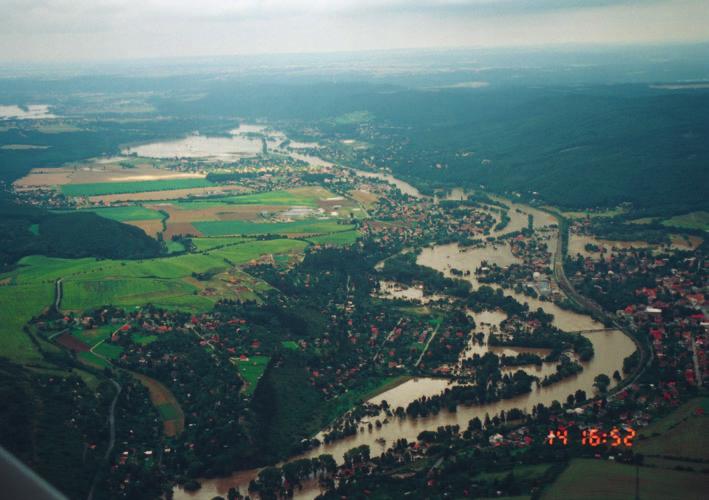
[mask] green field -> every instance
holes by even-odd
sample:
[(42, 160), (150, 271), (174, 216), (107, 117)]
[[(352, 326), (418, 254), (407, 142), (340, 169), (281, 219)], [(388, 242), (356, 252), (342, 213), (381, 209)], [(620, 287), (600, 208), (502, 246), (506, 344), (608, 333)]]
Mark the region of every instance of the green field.
[[(590, 500), (625, 500), (635, 498), (635, 484), (636, 468), (631, 465), (619, 464), (611, 461), (588, 459), (574, 459), (556, 481), (544, 491), (541, 498), (545, 500), (585, 499)], [(706, 498), (706, 493), (709, 489), (709, 475), (698, 473), (639, 467), (639, 497), (645, 500), (694, 499), (698, 500)]]
[(96, 347), (93, 352), (102, 357), (107, 358), (110, 360), (115, 360), (119, 358), (123, 351), (123, 347), (111, 344), (104, 342)]
[(113, 325), (105, 325), (98, 328), (86, 330), (79, 330), (72, 332), (72, 336), (76, 338), (91, 347), (106, 339), (115, 331), (117, 327)]
[[(192, 273), (226, 273), (231, 266), (246, 263), (265, 254), (300, 252), (308, 245), (304, 241), (283, 239), (262, 241), (250, 240), (219, 239), (231, 243), (242, 243), (196, 254), (188, 254), (145, 260), (99, 260), (91, 258), (73, 259), (54, 258), (43, 256), (31, 256), (20, 259), (16, 269), (0, 275), (0, 346), (3, 354), (18, 362), (37, 361), (40, 357), (27, 335), (22, 332), (22, 327), (34, 316), (39, 314), (54, 301), (54, 281), (60, 277), (63, 281), (63, 294), (60, 306), (62, 310), (83, 310), (108, 304), (130, 307), (151, 303), (161, 307), (194, 311), (209, 310), (222, 296), (231, 297), (234, 293), (218, 276), (210, 281), (200, 282), (192, 278)], [(267, 285), (243, 273), (231, 274), (255, 292), (266, 290)], [(219, 291), (214, 295), (199, 295), (200, 289), (207, 286)], [(245, 298), (258, 299), (252, 292)], [(95, 344), (88, 338), (90, 346)]]
[(353, 244), (359, 236), (358, 230), (347, 230), (349, 231), (336, 232), (324, 235), (311, 237), (307, 240), (315, 244), (326, 245), (326, 244), (348, 246)]
[(281, 344), (284, 348), (292, 350), (300, 350), (300, 348), (298, 344), (294, 341), (290, 340), (286, 341), (281, 342)]
[(208, 180), (201, 178), (191, 178), (189, 179), (178, 179), (147, 181), (133, 182), (112, 182), (98, 183), (76, 184), (66, 184), (61, 187), (62, 193), (68, 196), (93, 196), (114, 194), (133, 193), (153, 191), (159, 191), (206, 187), (215, 185)]
[(174, 404), (170, 403), (163, 403), (156, 406), (156, 407), (159, 412), (162, 419), (166, 421), (169, 420), (174, 420), (180, 418), (180, 412), (178, 408)]
[(156, 335), (136, 333), (132, 335), (132, 340), (136, 343), (142, 345), (148, 345), (158, 340), (158, 336)]
[(200, 238), (193, 238), (192, 241), (198, 251), (212, 250), (213, 248), (239, 244), (249, 241), (253, 239), (240, 237), (236, 237), (222, 237)]
[(706, 231), (709, 231), (709, 212), (703, 211), (698, 211), (679, 216), (672, 217), (662, 221), (662, 224), (666, 226), (677, 227), (691, 229), (698, 229)]
[(92, 212), (103, 217), (121, 222), (143, 220), (160, 220), (163, 216), (159, 211), (153, 210), (137, 205), (132, 206), (107, 207), (99, 208), (85, 209), (80, 211)]
[(78, 358), (83, 362), (100, 368), (111, 367), (110, 363), (104, 359), (90, 352), (78, 352)]
[(169, 254), (179, 253), (185, 251), (185, 246), (181, 243), (178, 241), (166, 241), (166, 247), (168, 251)]
[(247, 361), (237, 360), (236, 363), (240, 374), (246, 383), (247, 385), (244, 390), (244, 393), (249, 396), (252, 395), (255, 390), (259, 380), (263, 374), (270, 360), (269, 356), (251, 356)]
[[(670, 414), (653, 423), (641, 431), (636, 446), (637, 452), (647, 455), (657, 455), (667, 457), (689, 458), (704, 460), (709, 460), (709, 397), (697, 397), (685, 403)], [(695, 414), (699, 408), (705, 413), (699, 415)]]
[(347, 225), (339, 224), (335, 221), (307, 220), (291, 222), (267, 223), (259, 223), (244, 221), (226, 220), (224, 221), (206, 221), (193, 223), (193, 226), (206, 236), (236, 235), (243, 234), (306, 234), (310, 233), (321, 234), (344, 231), (352, 229), (353, 225)]
[(54, 283), (37, 283), (18, 285), (10, 285), (0, 286), (0, 355), (7, 357), (17, 362), (37, 361), (41, 359), (40, 355), (35, 349), (28, 335), (23, 332), (22, 328), (29, 320), (51, 304), (54, 299)]
[(210, 255), (221, 257), (235, 263), (245, 263), (257, 258), (262, 255), (267, 254), (281, 254), (295, 251), (300, 252), (308, 245), (304, 242), (299, 240), (277, 239), (275, 240), (252, 241), (241, 244), (219, 248), (211, 251)]
[(316, 207), (319, 197), (303, 192), (277, 191), (223, 197), (201, 201), (178, 201), (174, 204), (181, 209), (190, 210), (204, 209), (226, 204), (245, 205), (243, 204), (256, 205), (300, 206)]
[(204, 305), (212, 304), (209, 300), (199, 297), (194, 297), (197, 288), (191, 285), (176, 279), (153, 279), (142, 278), (87, 280), (67, 281), (64, 285), (64, 297), (61, 307), (65, 310), (82, 310), (103, 305), (129, 306), (150, 303), (166, 306), (174, 305), (174, 298), (188, 296), (193, 298), (197, 304), (206, 301)]

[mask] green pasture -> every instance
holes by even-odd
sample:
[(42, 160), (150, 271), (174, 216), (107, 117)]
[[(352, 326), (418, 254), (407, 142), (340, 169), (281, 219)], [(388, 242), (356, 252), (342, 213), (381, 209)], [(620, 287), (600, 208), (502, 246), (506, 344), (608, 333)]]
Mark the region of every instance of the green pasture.
[(193, 238), (192, 242), (198, 251), (204, 251), (214, 249), (214, 248), (227, 246), (240, 244), (248, 241), (252, 241), (252, 239), (235, 236), (236, 237), (221, 237), (199, 238)]
[(190, 178), (188, 179), (175, 179), (148, 181), (132, 182), (111, 182), (97, 183), (75, 184), (66, 184), (61, 186), (62, 193), (68, 196), (91, 196), (158, 191), (208, 187), (215, 185), (204, 178)]
[[(636, 470), (634, 466), (605, 460), (585, 459), (574, 459), (556, 481), (544, 491), (541, 497), (544, 500), (559, 500), (574, 499), (625, 500), (635, 498)], [(709, 488), (709, 476), (705, 474), (645, 467), (639, 467), (639, 498), (646, 500), (663, 500), (677, 498), (697, 499), (704, 498)]]
[(164, 216), (158, 211), (150, 209), (137, 205), (133, 205), (132, 206), (102, 207), (80, 210), (82, 211), (93, 212), (102, 217), (122, 222), (144, 220), (159, 220)]
[(18, 285), (8, 284), (0, 287), (0, 355), (11, 359), (17, 362), (37, 361), (41, 359), (40, 355), (35, 349), (28, 335), (22, 331), (23, 326), (34, 316), (39, 314), (54, 301), (54, 283), (37, 283)]
[(259, 380), (263, 374), (267, 366), (270, 359), (268, 356), (251, 356), (247, 361), (237, 360), (236, 363), (240, 374), (248, 386), (244, 389), (245, 394), (250, 396), (255, 390)]
[(196, 210), (208, 208), (226, 204), (243, 205), (267, 205), (290, 206), (303, 206), (316, 207), (319, 197), (303, 192), (294, 192), (282, 190), (280, 191), (274, 191), (222, 197), (199, 201), (178, 201), (173, 204), (184, 210)]
[(104, 325), (95, 329), (77, 330), (72, 332), (72, 336), (79, 340), (90, 347), (94, 346), (100, 342), (108, 338), (118, 327), (114, 325)]
[(311, 237), (306, 239), (314, 244), (326, 245), (326, 244), (346, 246), (353, 245), (359, 236), (358, 230), (346, 230), (348, 231), (335, 232), (323, 235)]
[(204, 236), (211, 236), (248, 234), (295, 234), (308, 233), (323, 234), (343, 231), (352, 229), (353, 225), (347, 225), (339, 224), (335, 221), (325, 220), (306, 220), (291, 222), (261, 223), (245, 221), (229, 220), (222, 221), (206, 221), (192, 223)]
[(308, 244), (299, 240), (277, 239), (275, 240), (252, 241), (237, 245), (223, 247), (211, 251), (210, 255), (221, 257), (235, 263), (245, 263), (266, 254), (281, 254), (296, 251), (302, 251)]

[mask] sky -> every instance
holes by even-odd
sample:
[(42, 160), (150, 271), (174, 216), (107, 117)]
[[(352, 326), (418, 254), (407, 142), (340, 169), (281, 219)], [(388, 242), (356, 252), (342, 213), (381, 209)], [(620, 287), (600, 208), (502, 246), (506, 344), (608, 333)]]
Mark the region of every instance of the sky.
[(192, 0), (0, 0), (0, 63), (64, 61), (104, 61), (128, 59), (274, 53), (306, 53), (414, 48), (505, 47), (577, 44), (689, 43), (709, 41), (709, 0)]

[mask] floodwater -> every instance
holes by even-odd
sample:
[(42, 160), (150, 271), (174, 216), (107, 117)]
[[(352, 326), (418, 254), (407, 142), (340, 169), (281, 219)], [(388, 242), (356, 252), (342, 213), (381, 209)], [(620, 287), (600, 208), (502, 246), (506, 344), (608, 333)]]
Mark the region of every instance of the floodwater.
[(357, 175), (362, 177), (379, 179), (394, 185), (403, 193), (416, 198), (423, 198), (425, 197), (420, 191), (410, 184), (389, 174), (378, 172), (370, 172), (352, 168), (351, 170)]
[(33, 104), (25, 107), (21, 107), (17, 105), (0, 105), (0, 120), (5, 119), (43, 119), (56, 118), (56, 115), (49, 112), (49, 106), (42, 104)]
[[(633, 343), (625, 334), (617, 330), (584, 333), (594, 345), (595, 355), (591, 361), (583, 363), (584, 371), (548, 387), (540, 387), (527, 394), (489, 404), (466, 407), (460, 405), (455, 413), (444, 410), (437, 415), (416, 419), (392, 419), (380, 428), (366, 429), (358, 434), (317, 448), (296, 458), (313, 457), (326, 452), (341, 462), (345, 452), (354, 447), (366, 444), (370, 446), (373, 455), (381, 453), (396, 440), (402, 438), (412, 441), (424, 430), (433, 430), (442, 425), (458, 425), (464, 430), (472, 418), (477, 417), (483, 420), (486, 414), (493, 415), (515, 408), (530, 410), (538, 403), (549, 405), (555, 400), (562, 402), (579, 388), (591, 396), (594, 392), (593, 379), (602, 372), (610, 377), (615, 370), (622, 370), (622, 361), (636, 349)], [(436, 246), (426, 249), (419, 257), (418, 262), (450, 275), (450, 266), (472, 271), (468, 279), (474, 280), (473, 272), (484, 259), (501, 265), (515, 261), (508, 247), (465, 250), (453, 244)], [(424, 377), (410, 380), (371, 399), (372, 404), (386, 400), (392, 407), (405, 406), (423, 396), (437, 395), (452, 383), (447, 379)], [(565, 331), (597, 330), (604, 327), (589, 316), (562, 309), (554, 304), (505, 291), (533, 308), (539, 307), (554, 315), (554, 324)], [(203, 488), (193, 496), (176, 488), (175, 499), (197, 498), (206, 499), (225, 494), (230, 486), (238, 486), (244, 493), (259, 470), (241, 471), (227, 478), (203, 481)], [(476, 322), (476, 332), (483, 332), (487, 338), (505, 316), (501, 311), (486, 311), (472, 314)], [(490, 350), (499, 354), (515, 354), (519, 352), (544, 352), (532, 349), (491, 348), (471, 341), (463, 355), (482, 354)], [(316, 484), (310, 482), (308, 486), (295, 494), (296, 498), (313, 499), (321, 492)], [(554, 364), (544, 364), (541, 368), (524, 367), (530, 373), (541, 377), (555, 371)], [(317, 436), (322, 440), (322, 433)]]
[(262, 142), (260, 138), (255, 138), (243, 135), (246, 131), (256, 132), (252, 130), (243, 131), (241, 127), (231, 131), (232, 136), (224, 137), (211, 137), (194, 134), (179, 140), (156, 142), (124, 149), (123, 154), (136, 154), (141, 157), (158, 158), (209, 158), (227, 161), (233, 161), (246, 156), (252, 156), (260, 153), (262, 149)]

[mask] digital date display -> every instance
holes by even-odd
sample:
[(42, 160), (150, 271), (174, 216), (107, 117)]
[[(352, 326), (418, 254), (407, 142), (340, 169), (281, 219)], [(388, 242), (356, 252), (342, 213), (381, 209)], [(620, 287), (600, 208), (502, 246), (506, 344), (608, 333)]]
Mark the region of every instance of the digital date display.
[(629, 448), (633, 446), (633, 440), (638, 433), (633, 429), (625, 426), (622, 428), (614, 427), (608, 431), (592, 427), (584, 429), (573, 429), (571, 433), (569, 429), (563, 428), (548, 431), (545, 441), (547, 445), (554, 446), (567, 446), (571, 443), (579, 443), (583, 446), (596, 447), (600, 446), (623, 447)]

